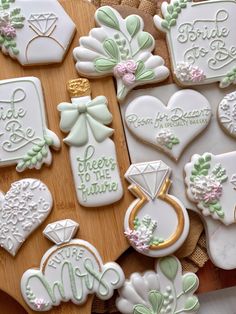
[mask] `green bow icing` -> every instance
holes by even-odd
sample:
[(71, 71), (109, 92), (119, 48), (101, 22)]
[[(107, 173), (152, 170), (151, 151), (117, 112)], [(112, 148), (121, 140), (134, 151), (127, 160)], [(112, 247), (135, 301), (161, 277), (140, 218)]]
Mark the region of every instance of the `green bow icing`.
[(58, 109), (61, 113), (60, 129), (64, 132), (70, 132), (68, 136), (64, 140), (65, 143), (72, 146), (82, 146), (88, 143), (89, 140), (88, 127), (89, 126), (92, 133), (97, 142), (101, 142), (112, 135), (115, 130), (104, 125), (110, 124), (112, 121), (112, 116), (108, 109), (107, 104), (107, 98), (103, 96), (99, 96), (85, 104), (81, 103), (62, 103), (58, 105)]

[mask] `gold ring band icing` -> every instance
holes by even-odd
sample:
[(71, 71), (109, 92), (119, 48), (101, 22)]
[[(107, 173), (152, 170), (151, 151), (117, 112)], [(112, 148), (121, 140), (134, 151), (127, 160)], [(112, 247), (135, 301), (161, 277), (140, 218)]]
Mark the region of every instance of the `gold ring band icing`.
[[(184, 226), (184, 216), (182, 211), (182, 207), (180, 206), (178, 202), (176, 202), (174, 198), (167, 194), (169, 188), (171, 184), (171, 181), (167, 179), (163, 185), (161, 190), (157, 197), (165, 201), (171, 205), (174, 209), (176, 212), (178, 220), (178, 226), (175, 232), (167, 239), (164, 242), (157, 245), (152, 245), (148, 248), (151, 250), (160, 250), (164, 248), (166, 248), (174, 244), (180, 237), (183, 232)], [(148, 200), (147, 198), (138, 186), (132, 186), (129, 190), (141, 200), (135, 205), (129, 218), (129, 225), (130, 229), (134, 230), (134, 223), (135, 217), (136, 217), (139, 210), (141, 210), (144, 205)]]
[(187, 212), (183, 204), (175, 197), (168, 194), (171, 183), (169, 179), (170, 173), (170, 169), (166, 164), (161, 161), (153, 161), (144, 163), (134, 164), (130, 166), (125, 175), (126, 179), (131, 183), (129, 190), (138, 198), (128, 207), (125, 217), (124, 223), (125, 235), (132, 246), (140, 253), (153, 257), (157, 257), (167, 255), (172, 253), (182, 245), (187, 236), (189, 228), (189, 220)]

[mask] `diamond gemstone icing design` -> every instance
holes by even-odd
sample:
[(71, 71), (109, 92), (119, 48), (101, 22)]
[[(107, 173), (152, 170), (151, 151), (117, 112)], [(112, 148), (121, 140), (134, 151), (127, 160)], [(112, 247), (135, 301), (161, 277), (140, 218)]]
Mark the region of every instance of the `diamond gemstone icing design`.
[(34, 27), (34, 29), (38, 31), (42, 36), (44, 35), (51, 30), (52, 27), (56, 24), (57, 20), (58, 19), (56, 15), (52, 13), (46, 13), (44, 14), (31, 14), (29, 19), (28, 20), (29, 24)]
[(72, 239), (76, 233), (79, 227), (78, 223), (70, 219), (65, 219), (67, 220), (63, 220), (55, 222), (50, 224), (44, 229), (43, 233), (45, 237), (46, 237), (53, 242), (58, 245), (69, 242)]
[(128, 180), (132, 183), (137, 184), (147, 195), (151, 197), (151, 199), (155, 199), (163, 183), (167, 176), (169, 176), (170, 170), (170, 169), (164, 162), (160, 161), (152, 161), (154, 162), (135, 164), (136, 165), (131, 165), (125, 175), (127, 179)]

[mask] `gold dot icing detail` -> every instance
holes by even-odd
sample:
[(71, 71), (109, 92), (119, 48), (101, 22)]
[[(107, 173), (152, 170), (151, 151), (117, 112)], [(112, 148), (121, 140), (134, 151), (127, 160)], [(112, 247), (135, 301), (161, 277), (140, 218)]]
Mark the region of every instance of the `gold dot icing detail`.
[(70, 80), (67, 84), (67, 91), (68, 91), (71, 98), (87, 96), (90, 96), (91, 92), (90, 83), (88, 79), (82, 78), (77, 78), (79, 79)]

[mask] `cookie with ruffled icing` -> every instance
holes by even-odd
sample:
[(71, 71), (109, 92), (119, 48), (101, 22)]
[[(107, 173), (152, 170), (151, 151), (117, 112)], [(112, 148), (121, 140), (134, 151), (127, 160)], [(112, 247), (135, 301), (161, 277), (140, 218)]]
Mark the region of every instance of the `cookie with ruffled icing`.
[(199, 283), (198, 277), (194, 273), (188, 272), (183, 274), (181, 265), (178, 259), (173, 256), (168, 256), (158, 260), (155, 267), (155, 271), (146, 271), (144, 274), (136, 273), (131, 274), (130, 278), (126, 280), (123, 286), (119, 291), (119, 298), (117, 298), (116, 303), (118, 309), (121, 313), (126, 314), (156, 313), (157, 314), (167, 313), (176, 314), (184, 314), (186, 313), (193, 314), (197, 313), (200, 307), (199, 301), (197, 297), (194, 293), (197, 290)]
[(76, 68), (79, 74), (92, 78), (110, 76), (114, 76), (117, 83), (117, 96), (119, 100), (123, 100), (126, 96), (128, 92), (137, 86), (163, 81), (169, 76), (169, 70), (164, 66), (164, 61), (160, 56), (151, 54), (155, 46), (155, 41), (151, 34), (143, 31), (144, 25), (142, 18), (137, 15), (131, 15), (124, 19), (121, 16), (116, 10), (109, 6), (105, 6), (98, 9), (95, 14), (95, 20), (98, 27), (91, 30), (88, 36), (80, 38), (79, 47), (74, 49), (74, 55), (76, 62)]

